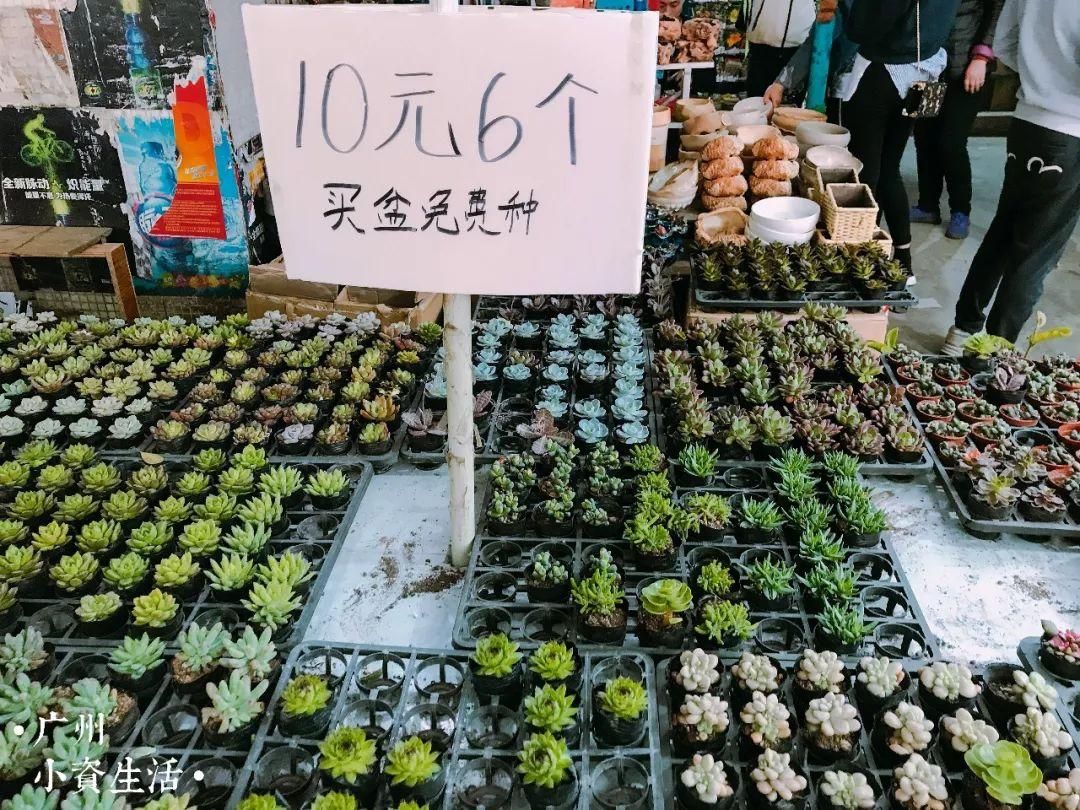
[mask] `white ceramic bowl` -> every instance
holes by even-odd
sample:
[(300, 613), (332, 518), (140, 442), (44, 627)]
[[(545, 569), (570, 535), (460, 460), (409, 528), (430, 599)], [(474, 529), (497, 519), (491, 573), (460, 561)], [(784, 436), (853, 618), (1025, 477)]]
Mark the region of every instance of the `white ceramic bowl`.
[(806, 159), (820, 169), (840, 169), (851, 168), (860, 173), (864, 164), (850, 152), (848, 148), (828, 145), (810, 147), (806, 152)]
[(796, 137), (799, 143), (809, 147), (821, 145), (828, 145), (846, 147), (850, 140), (850, 133), (848, 129), (828, 122), (816, 121), (807, 121), (800, 124), (796, 130)]
[(767, 101), (762, 97), (748, 97), (737, 102), (732, 108), (732, 112), (739, 113), (757, 113), (767, 116), (771, 114), (773, 110), (772, 102)]
[(750, 111), (746, 112), (738, 112), (730, 111), (722, 114), (722, 120), (725, 126), (729, 128), (735, 128), (743, 126), (766, 125), (768, 122), (767, 116), (762, 113)]
[(755, 227), (760, 226), (768, 230), (787, 234), (800, 235), (815, 229), (820, 216), (820, 206), (813, 201), (800, 197), (775, 197), (758, 200), (751, 208), (750, 221)]
[(756, 238), (764, 242), (775, 242), (787, 245), (805, 244), (810, 242), (814, 234), (814, 228), (804, 233), (789, 233), (771, 229), (758, 223), (757, 224), (752, 218), (747, 228), (747, 237)]
[(743, 142), (748, 152), (751, 145), (762, 138), (771, 137), (779, 137), (781, 134), (779, 130), (774, 127), (767, 125), (751, 125), (736, 128), (735, 133), (739, 139)]

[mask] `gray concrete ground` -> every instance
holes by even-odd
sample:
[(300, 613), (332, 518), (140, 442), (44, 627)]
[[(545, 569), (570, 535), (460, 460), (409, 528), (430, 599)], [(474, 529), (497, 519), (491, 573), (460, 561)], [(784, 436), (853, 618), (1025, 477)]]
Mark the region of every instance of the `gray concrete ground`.
[[(974, 663), (1013, 659), (1018, 640), (1038, 632), (1040, 619), (1049, 618), (1067, 626), (1080, 627), (1080, 545), (1037, 545), (1009, 535), (992, 540), (970, 537), (948, 511), (947, 500), (931, 478), (928, 482), (877, 482), (879, 497), (891, 517), (894, 544), (930, 625), (949, 657)], [(446, 510), (448, 488), (445, 470), (421, 473), (405, 467), (377, 477), (369, 489), (308, 633), (308, 639), (441, 648), (450, 644), (455, 612), (462, 590), (460, 574), (445, 566), (449, 526)], [(981, 138), (973, 143), (975, 202), (972, 237), (962, 243), (945, 239), (940, 228), (915, 226), (915, 258), (921, 307), (897, 318), (904, 340), (919, 350), (934, 351), (951, 321), (953, 304), (969, 262), (992, 216), (1001, 181), (1005, 142)], [(1080, 309), (1080, 244), (1075, 237), (1061, 265), (1049, 279), (1041, 306), (1052, 323), (1078, 326), (1075, 315)], [(1062, 350), (1080, 353), (1079, 334), (1058, 344)], [(904, 168), (914, 190), (913, 149), (909, 148)]]
[[(902, 315), (894, 315), (892, 323), (900, 326), (902, 339), (914, 348), (929, 352), (938, 351), (942, 339), (952, 321), (955, 302), (969, 265), (994, 214), (1002, 182), (1005, 157), (1005, 140), (998, 138), (977, 138), (970, 141), (973, 175), (973, 203), (971, 236), (963, 242), (945, 239), (943, 226), (913, 225), (913, 260), (918, 281), (913, 290), (920, 299), (920, 307)], [(1047, 315), (1050, 324), (1071, 326), (1077, 331), (1071, 338), (1055, 343), (1055, 349), (1080, 354), (1080, 253), (1080, 236), (1074, 233), (1070, 245), (1058, 267), (1048, 278), (1040, 307)], [(913, 143), (906, 152), (903, 169), (912, 202), (917, 201), (917, 181)], [(943, 195), (941, 205), (944, 212), (948, 210), (947, 195)]]

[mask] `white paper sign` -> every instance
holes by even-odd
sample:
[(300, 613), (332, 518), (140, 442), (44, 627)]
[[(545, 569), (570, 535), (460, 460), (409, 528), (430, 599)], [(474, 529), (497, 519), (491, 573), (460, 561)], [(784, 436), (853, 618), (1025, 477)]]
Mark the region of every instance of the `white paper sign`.
[(633, 293), (639, 289), (658, 18), (656, 14), (471, 7), (446, 15), (416, 5), (247, 6), (243, 10), (257, 103), (278, 227), (290, 277), (362, 286), (457, 293)]

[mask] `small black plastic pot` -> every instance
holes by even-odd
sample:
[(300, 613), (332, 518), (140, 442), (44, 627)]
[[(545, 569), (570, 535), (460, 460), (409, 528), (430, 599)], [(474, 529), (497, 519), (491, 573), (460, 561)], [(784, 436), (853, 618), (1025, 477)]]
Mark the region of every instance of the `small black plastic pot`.
[(643, 712), (640, 717), (630, 720), (619, 718), (606, 712), (599, 706), (598, 695), (602, 687), (594, 687), (593, 733), (603, 746), (612, 747), (631, 747), (638, 743), (644, 734), (647, 717), (647, 713)]
[(415, 452), (435, 452), (442, 449), (446, 440), (446, 435), (431, 433), (424, 433), (420, 435), (415, 435), (410, 432), (409, 437), (410, 449)]
[(111, 637), (119, 633), (124, 627), (128, 619), (129, 610), (122, 604), (110, 617), (97, 621), (78, 621), (77, 627), (79, 634), (87, 638), (104, 638)]
[(436, 800), (442, 795), (445, 788), (446, 778), (446, 768), (442, 767), (435, 775), (423, 783), (410, 787), (402, 785), (397, 785), (391, 782), (388, 786), (390, 795), (395, 803), (400, 803), (407, 800), (412, 800), (421, 806), (426, 805), (430, 806), (438, 804)]
[(636, 633), (641, 647), (647, 647), (673, 649), (680, 649), (683, 645), (687, 630), (687, 624), (685, 616), (677, 616), (675, 623), (659, 627), (652, 626), (652, 619), (644, 610), (639, 608), (636, 629)]
[(525, 531), (525, 519), (523, 515), (516, 520), (509, 522), (504, 522), (489, 518), (487, 525), (487, 529), (488, 533), (494, 536), (508, 536), (519, 537), (524, 535)]
[(814, 633), (816, 645), (819, 650), (827, 650), (832, 651), (840, 655), (854, 655), (859, 649), (864, 640), (852, 643), (848, 643), (841, 640), (825, 630), (823, 626), (818, 625)]
[(854, 684), (855, 697), (861, 714), (865, 717), (875, 716), (881, 712), (892, 708), (910, 696), (911, 678), (905, 670), (903, 680), (894, 693), (884, 698), (879, 697), (869, 692), (864, 683), (856, 678)]
[[(803, 810), (807, 805), (807, 797), (805, 792), (801, 795), (794, 796), (789, 800), (780, 799), (776, 801), (770, 801), (756, 788), (748, 787), (746, 792), (748, 806), (759, 810)], [(800, 768), (795, 767), (796, 772), (801, 774)]]
[(309, 494), (310, 501), (315, 509), (319, 511), (335, 511), (341, 509), (348, 501), (351, 493), (347, 487), (346, 489), (337, 495), (329, 496), (322, 496)]
[(589, 622), (579, 611), (577, 619), (577, 630), (579, 639), (585, 642), (614, 646), (621, 646), (627, 632), (627, 606), (625, 598), (616, 609), (615, 621), (610, 624), (598, 624), (594, 622)]
[[(890, 749), (887, 740), (891, 731), (882, 718), (883, 712), (874, 717), (873, 727), (870, 736), (874, 759), (880, 767), (894, 768), (906, 761), (910, 755), (902, 755)], [(918, 753), (929, 759), (929, 752), (933, 751), (937, 743), (938, 733), (936, 724), (932, 732), (932, 737), (926, 748)]]
[(531, 578), (533, 566), (531, 563), (525, 570), (526, 590), (530, 603), (542, 603), (565, 604), (569, 601), (570, 591), (570, 584), (569, 580), (560, 583), (545, 585), (536, 584)]
[(260, 718), (253, 718), (250, 722), (241, 727), (225, 732), (221, 732), (210, 728), (204, 724), (202, 728), (204, 736), (210, 747), (235, 750), (242, 748), (250, 741)]
[(297, 747), (290, 746), (271, 749), (261, 757), (255, 766), (254, 779), (254, 786), (257, 791), (281, 796), (289, 807), (300, 807), (312, 798), (318, 788), (320, 775), (314, 756), (309, 752)]
[(210, 758), (193, 762), (181, 775), (176, 786), (176, 792), (180, 795), (188, 795), (195, 806), (212, 810), (224, 810), (239, 775), (235, 766), (226, 758)]
[(686, 488), (697, 489), (707, 487), (713, 479), (713, 476), (703, 477), (694, 474), (686, 470), (681, 464), (673, 463), (672, 467), (677, 485)]
[(817, 745), (815, 740), (803, 731), (804, 739), (809, 760), (813, 763), (821, 765), (831, 765), (842, 761), (859, 759), (861, 755), (861, 730), (852, 733), (847, 739), (850, 748), (846, 750), (833, 749)]
[(170, 639), (175, 638), (179, 632), (183, 622), (184, 614), (178, 605), (172, 618), (163, 625), (159, 627), (139, 626), (132, 625), (130, 629), (134, 632), (139, 633), (146, 632), (151, 638)]
[(331, 701), (328, 705), (310, 715), (292, 716), (282, 711), (278, 726), (281, 733), (287, 736), (292, 736), (310, 738), (318, 738), (325, 734), (329, 724), (333, 710), (333, 704)]
[(463, 806), (472, 810), (502, 810), (510, 807), (516, 778), (513, 766), (502, 760), (487, 755), (468, 762), (455, 774), (454, 796)]
[(475, 691), (482, 698), (499, 698), (502, 704), (510, 706), (517, 706), (521, 701), (523, 689), (523, 680), (522, 665), (519, 661), (508, 675), (501, 677), (486, 676), (477, 674), (474, 663), (470, 660), (469, 667), (471, 680)]
[(182, 704), (175, 704), (159, 710), (148, 716), (140, 734), (140, 741), (152, 749), (157, 747), (168, 748), (185, 748), (189, 746), (200, 726), (199, 710), (193, 706)]
[(543, 788), (533, 784), (523, 784), (523, 791), (526, 800), (532, 810), (540, 810), (544, 808), (567, 808), (575, 804), (579, 791), (579, 783), (576, 770), (572, 765), (567, 771), (563, 781), (551, 788)]
[(965, 503), (972, 518), (982, 520), (998, 521), (1007, 520), (1013, 508), (1013, 504), (1009, 504), (998, 506), (992, 506), (985, 501), (975, 496), (974, 491), (970, 491), (965, 500)]
[(677, 550), (673, 544), (667, 551), (659, 554), (646, 553), (636, 547), (632, 547), (636, 564), (640, 570), (652, 572), (661, 571), (668, 571), (672, 569), (675, 563), (677, 556)]
[(918, 685), (918, 693), (919, 703), (927, 718), (937, 721), (944, 715), (953, 713), (960, 708), (971, 710), (975, 704), (975, 699), (963, 699), (953, 702), (942, 700), (934, 695), (924, 687), (920, 681)]
[(1045, 668), (1058, 677), (1072, 681), (1080, 680), (1080, 660), (1070, 661), (1049, 646), (1044, 637), (1039, 650), (1039, 660)]
[(1014, 684), (1013, 673), (1024, 670), (1019, 666), (1003, 663), (996, 663), (986, 667), (984, 674), (984, 684), (983, 697), (993, 718), (999, 724), (1004, 724), (1017, 714), (1022, 714), (1025, 708), (1022, 702), (1017, 702), (1009, 692), (1010, 687)]
[(165, 676), (166, 665), (165, 660), (136, 679), (126, 675), (111, 670), (111, 681), (114, 686), (135, 695), (139, 700), (144, 700), (155, 693)]

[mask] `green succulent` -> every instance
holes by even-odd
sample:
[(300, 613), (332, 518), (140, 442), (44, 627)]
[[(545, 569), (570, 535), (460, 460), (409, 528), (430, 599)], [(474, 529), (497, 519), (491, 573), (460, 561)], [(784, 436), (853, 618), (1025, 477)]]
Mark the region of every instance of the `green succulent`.
[(273, 670), (277, 659), (277, 649), (272, 640), (272, 632), (270, 628), (265, 628), (258, 634), (249, 624), (237, 639), (226, 640), (225, 653), (221, 664), (230, 669), (239, 669), (245, 671), (254, 679), (263, 679), (269, 676)]
[(51, 494), (38, 490), (25, 490), (16, 493), (14, 500), (7, 507), (8, 515), (12, 518), (24, 521), (32, 521), (53, 510), (55, 503), (55, 498)]
[(269, 682), (265, 680), (253, 685), (249, 676), (238, 670), (233, 670), (227, 679), (218, 683), (207, 684), (206, 691), (211, 703), (210, 707), (203, 710), (204, 724), (208, 720), (214, 723), (218, 733), (225, 733), (246, 727), (263, 711), (264, 705), (259, 699), (269, 686)]
[[(39, 713), (46, 709), (52, 701), (54, 690), (30, 678), (27, 674), (20, 672), (12, 680), (0, 681), (0, 725), (6, 726), (12, 723), (17, 723), (25, 727), (32, 722), (36, 726), (38, 722)], [(0, 771), (4, 770), (2, 756), (0, 756)], [(0, 740), (0, 750), (4, 746)]]
[(756, 625), (750, 622), (748, 609), (745, 604), (732, 602), (725, 600), (707, 602), (701, 609), (701, 620), (695, 629), (700, 633), (717, 642), (732, 638), (746, 640), (751, 636)]
[(76, 539), (76, 545), (80, 551), (93, 554), (101, 554), (109, 551), (118, 543), (122, 533), (120, 524), (114, 520), (106, 519), (99, 519), (86, 524), (81, 528)]
[(228, 460), (228, 456), (224, 450), (217, 448), (204, 448), (196, 453), (192, 458), (192, 465), (195, 470), (204, 473), (214, 473), (224, 468)]
[(612, 679), (605, 684), (599, 693), (599, 705), (601, 710), (608, 714), (625, 721), (632, 721), (638, 718), (646, 711), (648, 704), (647, 694), (644, 686), (638, 681), (628, 677), (621, 676)]
[(0, 614), (6, 613), (14, 607), (18, 600), (18, 591), (6, 583), (0, 583)]
[(534, 734), (527, 739), (518, 753), (518, 763), (517, 770), (522, 776), (525, 784), (550, 789), (562, 783), (566, 778), (567, 772), (573, 768), (573, 763), (569, 755), (566, 741), (548, 732)]
[(257, 557), (267, 545), (271, 538), (271, 532), (269, 527), (262, 524), (244, 523), (238, 526), (234, 526), (223, 539), (224, 545), (234, 552), (253, 557)]
[(145, 464), (134, 471), (128, 479), (128, 486), (136, 494), (144, 498), (153, 496), (167, 488), (169, 483), (168, 474), (163, 465), (157, 464)]
[(261, 626), (276, 630), (288, 623), (291, 615), (302, 607), (301, 599), (287, 582), (271, 581), (263, 583), (257, 582), (252, 587), (247, 597), (241, 601), (242, 605), (251, 612), (252, 621)]
[(542, 643), (532, 654), (529, 660), (529, 669), (545, 682), (557, 682), (569, 678), (574, 672), (576, 668), (576, 663), (573, 653), (563, 641), (553, 640)]
[(95, 513), (98, 507), (98, 503), (92, 496), (80, 493), (73, 493), (66, 496), (59, 501), (53, 515), (56, 521), (67, 522), (79, 522), (88, 518)]
[(220, 622), (208, 627), (193, 622), (176, 637), (179, 649), (175, 657), (192, 673), (204, 673), (217, 664), (224, 653), (229, 636), (223, 625)]
[(185, 497), (170, 496), (161, 500), (155, 507), (153, 514), (155, 520), (170, 525), (186, 522), (192, 514), (192, 508)]
[(130, 491), (114, 491), (102, 505), (102, 512), (105, 517), (115, 521), (121, 522), (135, 519), (145, 512), (147, 508), (147, 502), (145, 498), (141, 497)]
[(272, 526), (280, 521), (284, 515), (284, 508), (280, 499), (267, 493), (263, 493), (248, 499), (237, 508), (236, 516), (242, 521), (255, 524), (261, 524)]
[(155, 587), (149, 594), (138, 596), (133, 599), (132, 616), (133, 624), (138, 627), (162, 628), (166, 626), (176, 615), (179, 606), (174, 596)]
[(843, 604), (826, 604), (819, 617), (821, 629), (845, 645), (857, 644), (873, 630), (873, 625), (864, 621), (861, 610), (856, 607), (849, 607)]
[(226, 523), (235, 516), (237, 508), (237, 500), (235, 496), (225, 493), (208, 495), (204, 502), (194, 507), (194, 513), (198, 518), (213, 520), (219, 523)]
[(73, 469), (82, 469), (90, 465), (96, 461), (97, 457), (97, 451), (89, 445), (81, 443), (68, 445), (62, 452), (60, 458), (60, 462), (66, 466)]
[(207, 474), (196, 470), (192, 470), (183, 474), (177, 481), (175, 485), (175, 489), (176, 493), (184, 498), (196, 498), (201, 496), (209, 490), (211, 486), (211, 480)]
[(678, 457), (678, 463), (686, 472), (699, 478), (708, 479), (715, 474), (719, 460), (719, 456), (715, 451), (711, 451), (702, 445), (696, 444), (691, 444), (682, 449)]
[(34, 532), (31, 541), (32, 546), (44, 553), (56, 551), (69, 545), (72, 539), (67, 523), (54, 521), (42, 526)]
[(572, 596), (580, 611), (585, 615), (607, 616), (613, 614), (624, 599), (620, 581), (615, 573), (598, 568), (585, 578), (571, 583)]
[(55, 729), (51, 746), (44, 750), (45, 759), (52, 761), (54, 773), (72, 775), (78, 773), (85, 762), (104, 761), (109, 744), (108, 735), (95, 735), (80, 733), (72, 727), (69, 733), (69, 727), (61, 725)]
[(840, 564), (831, 565), (819, 564), (812, 568), (802, 580), (807, 589), (820, 599), (840, 603), (853, 599), (858, 595), (857, 576), (853, 569)]
[(236, 810), (284, 810), (279, 802), (273, 795), (261, 793), (252, 793), (247, 796), (237, 804)]
[(9, 583), (23, 582), (33, 578), (43, 570), (43, 561), (39, 551), (26, 546), (11, 545), (5, 548), (0, 558), (0, 580)]
[(37, 488), (46, 492), (55, 493), (65, 489), (73, 484), (75, 479), (74, 474), (71, 469), (59, 464), (44, 467), (40, 469), (37, 480)]
[(333, 470), (319, 470), (309, 477), (305, 490), (308, 494), (319, 497), (337, 497), (349, 488), (349, 478), (340, 470)]
[(1043, 774), (1033, 761), (1027, 749), (1015, 742), (1000, 740), (992, 744), (980, 743), (970, 748), (964, 755), (964, 761), (974, 775), (983, 782), (989, 795), (1005, 805), (1020, 806), (1024, 800), (1024, 796), (1035, 793), (1042, 783)]
[(535, 689), (534, 693), (524, 699), (524, 718), (533, 727), (540, 730), (558, 733), (574, 724), (577, 714), (573, 695), (568, 695), (564, 684), (557, 687), (546, 684)]
[(92, 466), (86, 467), (80, 472), (79, 488), (89, 494), (96, 496), (102, 496), (106, 495), (119, 487), (121, 483), (121, 473), (117, 468), (105, 462), (100, 462)]
[(494, 633), (483, 637), (479, 640), (471, 657), (476, 673), (482, 676), (500, 678), (508, 676), (513, 670), (522, 657), (517, 644), (509, 639), (505, 633)]
[(264, 448), (247, 445), (240, 452), (233, 455), (231, 461), (232, 467), (243, 468), (255, 472), (263, 469), (269, 465), (268, 456)]
[(0, 546), (7, 546), (21, 542), (29, 535), (29, 529), (22, 521), (9, 518), (0, 519)]
[(670, 579), (660, 579), (644, 587), (641, 592), (641, 607), (646, 613), (661, 617), (665, 625), (679, 625), (682, 621), (681, 614), (688, 610), (692, 603), (692, 596), (690, 587), (681, 581)]
[(793, 582), (795, 574), (795, 567), (770, 555), (763, 557), (745, 568), (747, 578), (754, 588), (767, 599), (775, 600), (794, 591)]
[(37, 439), (27, 443), (15, 453), (15, 460), (25, 464), (35, 469), (49, 463), (58, 453), (58, 449), (55, 443), (50, 439)]
[(258, 567), (257, 577), (260, 582), (281, 582), (293, 588), (312, 579), (315, 575), (309, 560), (301, 554), (294, 551), (287, 551), (277, 556), (268, 558), (266, 562)]
[(325, 677), (309, 674), (302, 674), (293, 677), (283, 691), (281, 697), (283, 714), (290, 717), (309, 717), (322, 710), (329, 704), (332, 694)]
[(70, 694), (61, 700), (62, 716), (70, 718), (83, 717), (104, 718), (106, 723), (116, 710), (117, 706), (117, 694), (115, 690), (93, 678), (83, 678), (70, 686)]
[(182, 551), (191, 553), (196, 558), (208, 557), (217, 551), (221, 537), (221, 528), (215, 520), (196, 520), (187, 524), (178, 538), (178, 545)]
[(212, 589), (222, 591), (235, 591), (247, 585), (253, 578), (255, 574), (255, 564), (250, 558), (237, 554), (230, 554), (217, 559), (210, 559), (210, 569), (207, 573), (207, 578), (210, 582)]
[(223, 492), (238, 496), (245, 495), (253, 491), (255, 484), (254, 474), (251, 469), (240, 467), (231, 467), (222, 472), (218, 482), (219, 489)]
[(142, 582), (149, 572), (149, 563), (137, 553), (130, 551), (111, 560), (103, 571), (103, 578), (109, 585), (120, 590), (128, 590)]
[(320, 756), (318, 767), (332, 778), (354, 785), (359, 778), (369, 774), (376, 762), (377, 756), (375, 741), (369, 738), (363, 730), (359, 728), (343, 725), (330, 732), (319, 745)]
[(100, 569), (100, 564), (93, 554), (84, 552), (77, 552), (62, 557), (49, 570), (49, 576), (58, 589), (66, 591), (75, 591), (85, 586), (96, 576)]
[(194, 560), (190, 552), (186, 552), (182, 554), (172, 554), (158, 562), (154, 570), (154, 582), (160, 588), (176, 588), (184, 586), (199, 573), (200, 567)]
[(109, 658), (109, 668), (115, 672), (137, 680), (160, 665), (164, 661), (165, 642), (159, 639), (153, 639), (145, 632), (140, 638), (128, 636), (123, 639), (120, 645), (111, 652)]
[(75, 611), (78, 618), (84, 622), (98, 622), (103, 621), (114, 615), (120, 608), (122, 603), (119, 595), (113, 592), (106, 592), (99, 594), (82, 596), (79, 604)]
[(697, 584), (705, 594), (716, 596), (725, 596), (731, 592), (734, 587), (734, 580), (730, 568), (718, 560), (712, 560), (701, 567), (697, 580)]
[(429, 781), (441, 770), (438, 760), (438, 753), (433, 750), (430, 742), (414, 735), (401, 740), (387, 753), (384, 773), (389, 776), (392, 784), (411, 788)]
[[(319, 795), (315, 797), (311, 804), (311, 810), (358, 810), (358, 805), (357, 800), (353, 795), (340, 791), (331, 791)], [(396, 810), (400, 810), (400, 806)]]
[(147, 521), (140, 524), (130, 531), (126, 546), (130, 551), (145, 557), (154, 557), (166, 548), (172, 542), (173, 536), (172, 528), (168, 523)]

